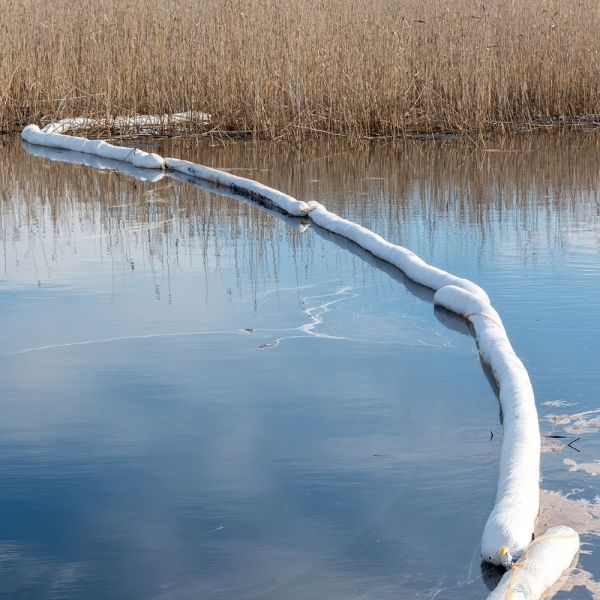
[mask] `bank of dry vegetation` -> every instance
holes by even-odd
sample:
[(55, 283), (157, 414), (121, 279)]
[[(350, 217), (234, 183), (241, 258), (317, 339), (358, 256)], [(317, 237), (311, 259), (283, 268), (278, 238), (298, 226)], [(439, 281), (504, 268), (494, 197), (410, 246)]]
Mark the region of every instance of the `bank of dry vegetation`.
[(107, 117), (132, 114), (201, 111), (211, 113), (209, 125), (199, 119), (187, 127), (192, 131), (243, 132), (271, 138), (298, 138), (323, 132), (354, 137), (401, 136), (410, 133), (467, 132), (472, 135), (493, 130), (509, 130), (567, 120), (594, 123), (600, 106), (600, 4), (595, 0), (262, 0), (160, 0), (150, 3), (139, 0), (99, 0), (95, 2), (74, 2), (70, 0), (0, 0), (0, 130), (15, 130), (29, 122), (42, 122), (75, 115)]

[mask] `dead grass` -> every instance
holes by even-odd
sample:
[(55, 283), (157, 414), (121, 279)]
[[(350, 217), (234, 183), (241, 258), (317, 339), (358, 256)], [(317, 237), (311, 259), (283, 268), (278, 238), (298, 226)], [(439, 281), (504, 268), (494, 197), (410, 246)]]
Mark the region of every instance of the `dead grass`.
[[(493, 130), (512, 130), (600, 113), (600, 4), (595, 0), (369, 0), (158, 0), (150, 4), (141, 0), (100, 0), (91, 3), (66, 0), (0, 0), (3, 19), (0, 29), (0, 130), (14, 130), (29, 122), (41, 122), (78, 115), (107, 117), (146, 113), (158, 114), (190, 110), (210, 112), (215, 130), (245, 132), (261, 137), (298, 139), (323, 132), (351, 137), (400, 136), (408, 133), (461, 132), (473, 135)], [(189, 126), (190, 131), (205, 131), (208, 126), (200, 121)]]

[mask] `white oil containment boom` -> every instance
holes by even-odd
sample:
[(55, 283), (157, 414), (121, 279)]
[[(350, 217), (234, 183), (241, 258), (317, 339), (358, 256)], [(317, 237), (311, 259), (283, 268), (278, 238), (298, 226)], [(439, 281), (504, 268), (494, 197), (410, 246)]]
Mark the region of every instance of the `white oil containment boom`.
[(503, 577), (494, 591), (488, 596), (488, 600), (539, 600), (545, 592), (555, 584), (563, 572), (568, 569), (579, 549), (579, 536), (575, 530), (565, 526), (558, 526), (549, 529), (542, 535), (534, 540), (525, 551), (518, 562), (514, 563)]

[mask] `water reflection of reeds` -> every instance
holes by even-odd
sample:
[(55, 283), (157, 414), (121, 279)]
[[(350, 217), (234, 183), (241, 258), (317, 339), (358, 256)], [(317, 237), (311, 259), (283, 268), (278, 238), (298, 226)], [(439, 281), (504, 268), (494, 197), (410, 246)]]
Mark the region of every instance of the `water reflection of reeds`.
[(559, 243), (569, 224), (598, 222), (600, 139), (597, 135), (567, 132), (562, 134), (496, 138), (484, 148), (474, 148), (470, 143), (458, 141), (391, 144), (376, 143), (350, 149), (344, 144), (306, 145), (299, 151), (258, 144), (243, 144), (200, 146), (195, 151), (170, 143), (160, 149), (167, 155), (182, 155), (212, 166), (231, 169), (237, 174), (257, 179), (302, 199), (315, 199), (343, 215), (349, 215), (365, 226), (374, 228), (385, 237), (401, 242), (403, 224), (414, 218), (432, 238), (444, 226), (466, 228), (480, 240), (466, 240), (473, 252), (484, 238), (491, 243), (505, 231), (515, 232), (517, 236), (535, 233), (546, 236), (548, 243)]
[[(26, 156), (15, 143), (1, 155), (0, 180), (1, 226), (4, 254), (5, 273), (12, 264), (12, 274), (28, 261), (50, 272), (53, 263), (58, 264), (66, 257), (84, 254), (102, 260), (109, 260), (121, 272), (141, 267), (165, 273), (177, 265), (218, 269), (222, 260), (232, 260), (239, 278), (244, 271), (254, 280), (277, 277), (280, 239), (276, 220), (251, 206), (196, 189), (166, 177), (157, 182), (140, 181), (113, 171), (104, 171)], [(296, 252), (299, 232), (289, 228), (286, 232), (285, 244)], [(311, 241), (304, 239), (304, 247)]]
[[(597, 224), (599, 217), (599, 139), (596, 135), (566, 134), (517, 137), (496, 140), (493, 148), (479, 149), (463, 142), (376, 144), (350, 149), (343, 145), (311, 145), (297, 151), (261, 144), (241, 144), (185, 146), (167, 142), (158, 150), (166, 155), (179, 155), (257, 179), (302, 199), (314, 199), (393, 240), (408, 243), (404, 224), (414, 220), (430, 239), (443, 236), (450, 227), (465, 230), (465, 251), (474, 253), (485, 244), (493, 250), (496, 239), (509, 232), (525, 245), (532, 236), (542, 236), (548, 246), (561, 245), (573, 230), (573, 224)], [(14, 141), (7, 144), (0, 156), (1, 224), (5, 259), (25, 238), (31, 248), (43, 241), (44, 260), (58, 263), (67, 249), (77, 252), (82, 243), (92, 243), (100, 258), (108, 257), (125, 268), (135, 268), (135, 260), (147, 261), (152, 268), (165, 268), (180, 261), (193, 261), (194, 249), (199, 249), (205, 266), (211, 260), (217, 267), (225, 248), (232, 253), (238, 272), (262, 270), (264, 274), (276, 275), (280, 253), (290, 251), (304, 262), (315, 260), (310, 251), (314, 239), (293, 228), (279, 227), (275, 218), (245, 204), (190, 187), (166, 177), (155, 183), (137, 180), (118, 173), (28, 157)]]
[[(517, 209), (527, 214), (532, 199), (543, 203), (547, 209), (560, 211), (576, 197), (586, 192), (595, 193), (598, 186), (598, 154), (600, 139), (598, 135), (569, 132), (555, 135), (515, 136), (493, 139), (484, 147), (474, 148), (471, 144), (455, 140), (444, 142), (410, 142), (398, 144), (375, 143), (349, 149), (344, 143), (306, 145), (300, 150), (291, 150), (286, 147), (247, 143), (196, 146), (193, 159), (212, 166), (231, 169), (242, 175), (259, 179), (301, 198), (315, 197), (325, 199), (333, 194), (350, 190), (355, 192), (345, 200), (355, 212), (363, 205), (365, 217), (377, 207), (361, 198), (360, 194), (377, 195), (386, 202), (386, 209), (407, 209), (407, 205), (396, 200), (415, 196), (438, 212), (455, 212), (471, 222), (485, 224), (490, 211)], [(190, 149), (171, 141), (160, 147), (164, 154), (190, 157)], [(402, 216), (391, 212), (390, 216)]]

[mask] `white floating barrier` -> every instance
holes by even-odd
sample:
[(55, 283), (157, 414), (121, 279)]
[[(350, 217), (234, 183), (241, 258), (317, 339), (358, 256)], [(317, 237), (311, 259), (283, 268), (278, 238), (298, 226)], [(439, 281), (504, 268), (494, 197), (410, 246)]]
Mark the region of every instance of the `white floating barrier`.
[(165, 177), (166, 173), (164, 169), (156, 169), (138, 168), (127, 162), (113, 160), (94, 155), (49, 147), (30, 144), (24, 141), (22, 143), (24, 149), (30, 154), (53, 161), (66, 162), (72, 164), (83, 165), (101, 170), (110, 170), (125, 174), (139, 180), (146, 181), (155, 182)]
[(41, 131), (37, 125), (29, 125), (22, 130), (22, 137), (27, 143), (95, 155), (104, 158), (126, 162), (141, 168), (164, 169), (164, 159), (157, 154), (149, 153), (133, 148), (116, 146), (100, 140), (90, 140), (80, 137)]
[(433, 303), (465, 318), (472, 324), (481, 357), (490, 367), (497, 382), (504, 419), (504, 433), (501, 451), (499, 475), (495, 505), (485, 525), (481, 543), (481, 555), (484, 561), (511, 568), (489, 599), (535, 600), (554, 583), (571, 562), (579, 546), (577, 533), (566, 527), (553, 528), (531, 543), (539, 505), (540, 434), (534, 395), (527, 371), (513, 349), (501, 320), (485, 291), (474, 283), (428, 264), (408, 249), (391, 243), (364, 227), (331, 213), (318, 202), (304, 202), (255, 181), (183, 160), (162, 157), (131, 148), (123, 148), (102, 142), (62, 134), (66, 129), (87, 127), (85, 120), (72, 120), (46, 126), (42, 132), (36, 125), (29, 125), (22, 132), (23, 139), (29, 143), (60, 148), (127, 162), (139, 167), (160, 168), (221, 187), (288, 215), (308, 218), (318, 226), (353, 242), (380, 259), (394, 266), (415, 282), (436, 291)]
[(522, 556), (520, 561), (513, 564), (511, 568), (502, 578), (495, 590), (488, 596), (488, 600), (539, 600), (548, 589), (552, 587), (571, 564), (579, 548), (579, 536), (575, 530), (565, 526), (558, 526), (550, 529), (532, 542)]
[(244, 195), (261, 203), (278, 209), (290, 215), (297, 216), (305, 216), (309, 210), (308, 204), (281, 192), (252, 180), (183, 160), (168, 157), (165, 161), (167, 169), (200, 179), (228, 188), (234, 192)]
[(513, 350), (499, 315), (490, 304), (464, 289), (451, 285), (439, 289), (434, 296), (434, 304), (441, 306), (466, 318), (473, 326), (481, 357), (490, 367), (498, 386), (503, 415), (504, 432), (501, 453), (496, 502), (484, 528), (481, 548), (483, 560), (507, 567), (514, 560), (519, 558), (531, 540), (539, 508), (539, 476), (540, 438), (538, 419), (533, 391), (527, 371)]
[(239, 202), (252, 206), (252, 208), (279, 220), (284, 223), (289, 228), (298, 232), (304, 232), (309, 226), (308, 219), (302, 219), (293, 217), (279, 209), (275, 209), (264, 203), (259, 203), (249, 198), (247, 194), (243, 195), (235, 192), (229, 188), (173, 170), (168, 170), (164, 172), (166, 176), (176, 181), (183, 182), (191, 186), (206, 192), (233, 199)]
[(316, 202), (309, 202), (308, 206), (310, 211), (308, 215), (313, 222), (327, 230), (353, 241), (377, 257), (391, 264), (402, 271), (413, 281), (431, 289), (436, 290), (448, 285), (453, 285), (463, 288), (476, 297), (489, 304), (489, 298), (483, 289), (466, 279), (460, 278), (428, 264), (411, 251), (401, 246), (392, 244), (377, 234), (351, 221), (342, 218), (330, 212), (322, 205)]
[(199, 121), (207, 123), (210, 121), (210, 115), (206, 113), (196, 112), (184, 112), (165, 115), (148, 115), (120, 116), (112, 118), (88, 118), (80, 117), (66, 118), (54, 123), (50, 123), (40, 130), (45, 133), (64, 133), (71, 131), (86, 129), (108, 128), (122, 130), (146, 130), (167, 124), (171, 125), (193, 121)]
[(482, 358), (492, 369), (500, 390), (500, 399), (504, 415), (504, 434), (501, 454), (499, 479), (495, 506), (486, 524), (482, 538), (481, 551), (483, 560), (498, 565), (507, 566), (521, 555), (531, 540), (539, 507), (539, 474), (540, 434), (533, 390), (526, 370), (512, 348), (499, 315), (491, 305), (487, 294), (471, 281), (463, 279), (431, 266), (407, 249), (390, 243), (371, 231), (329, 212), (320, 204), (311, 202), (309, 217), (317, 225), (353, 241), (379, 258), (394, 265), (416, 282), (437, 291), (433, 302), (464, 317), (473, 324)]

